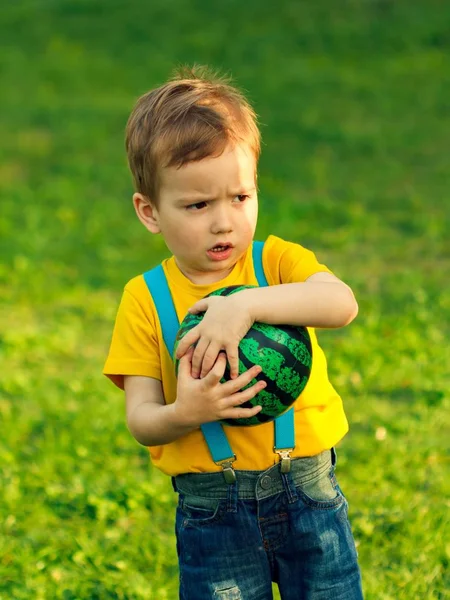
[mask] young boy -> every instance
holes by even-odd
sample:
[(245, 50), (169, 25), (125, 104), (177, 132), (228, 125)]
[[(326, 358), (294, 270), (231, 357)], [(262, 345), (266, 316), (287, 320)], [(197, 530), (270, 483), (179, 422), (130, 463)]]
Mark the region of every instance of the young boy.
[[(180, 598), (187, 600), (226, 599), (271, 600), (272, 581), (277, 582), (283, 600), (350, 600), (363, 598), (356, 552), (347, 514), (347, 503), (334, 477), (335, 447), (348, 430), (341, 399), (328, 380), (325, 357), (313, 329), (347, 326), (357, 314), (357, 304), (350, 288), (317, 261), (313, 253), (301, 246), (269, 235), (260, 256), (267, 287), (258, 287), (253, 240), (257, 219), (257, 165), (260, 152), (260, 136), (254, 112), (240, 92), (226, 81), (200, 69), (180, 72), (174, 79), (140, 97), (128, 121), (126, 147), (136, 189), (132, 202), (139, 220), (153, 234), (161, 233), (172, 256), (162, 263), (162, 279), (155, 284), (145, 273), (127, 283), (118, 312), (104, 373), (125, 392), (128, 427), (137, 441), (148, 447), (154, 465), (170, 476), (179, 495), (176, 528), (180, 573)], [(280, 446), (281, 433), (272, 422), (252, 427), (219, 427), (218, 420), (254, 416), (261, 407), (241, 407), (267, 385), (254, 377), (262, 371), (258, 365), (238, 375), (238, 344), (254, 322), (308, 326), (313, 348), (313, 364), (308, 384), (294, 405), (285, 439), (293, 440)], [(183, 338), (176, 352), (180, 360), (177, 378), (162, 314), (172, 302), (179, 323), (188, 312), (206, 311), (203, 320)], [(225, 297), (204, 298), (214, 290), (239, 283), (256, 286)], [(221, 384), (228, 359), (232, 379)], [(218, 458), (219, 437), (227, 450)], [(158, 300), (166, 285), (171, 294)]]

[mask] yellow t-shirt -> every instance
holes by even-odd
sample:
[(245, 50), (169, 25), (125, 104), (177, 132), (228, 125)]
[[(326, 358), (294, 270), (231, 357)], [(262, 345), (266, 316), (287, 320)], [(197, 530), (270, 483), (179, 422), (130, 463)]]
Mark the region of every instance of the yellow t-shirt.
[[(123, 389), (123, 375), (145, 376), (161, 380), (166, 404), (176, 400), (176, 380), (173, 362), (163, 341), (161, 328), (153, 301), (142, 275), (134, 278), (126, 285), (116, 319), (109, 354), (103, 371), (119, 388)], [(295, 446), (292, 457), (312, 456), (332, 447), (347, 433), (348, 425), (341, 399), (329, 381), (325, 356), (319, 345), (313, 328), (308, 328), (311, 337), (313, 358), (310, 378), (304, 390), (295, 403)], [(269, 236), (263, 249), (263, 266), (268, 283), (272, 285), (304, 281), (313, 274), (319, 272), (330, 272), (328, 268), (318, 262), (313, 252), (297, 244), (285, 241), (275, 236)], [(183, 319), (189, 307), (214, 290), (237, 284), (257, 285), (250, 246), (245, 255), (240, 259), (227, 277), (213, 284), (199, 285), (193, 283), (180, 272), (173, 257), (162, 262), (179, 321)], [(167, 445), (148, 447), (154, 465), (169, 475), (191, 472), (206, 472), (219, 471), (220, 467), (213, 462), (201, 430), (197, 429)], [(274, 453), (274, 426), (273, 422), (250, 427), (224, 427), (227, 438), (237, 458), (233, 468), (245, 470), (266, 470), (279, 459)]]

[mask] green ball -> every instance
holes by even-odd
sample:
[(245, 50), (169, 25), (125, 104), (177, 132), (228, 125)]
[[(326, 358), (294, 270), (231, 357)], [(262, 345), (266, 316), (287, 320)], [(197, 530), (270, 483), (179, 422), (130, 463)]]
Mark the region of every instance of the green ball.
[[(285, 325), (272, 325), (255, 322), (239, 344), (239, 376), (254, 365), (260, 365), (263, 369), (243, 390), (262, 380), (268, 385), (253, 398), (240, 406), (246, 408), (261, 405), (262, 409), (258, 414), (250, 418), (224, 419), (223, 423), (232, 426), (252, 426), (272, 421), (290, 408), (305, 388), (309, 379), (312, 363), (312, 347), (308, 330), (304, 327)], [(181, 324), (176, 338), (174, 356), (179, 343), (186, 333), (202, 321), (204, 313), (194, 314), (188, 313)], [(226, 296), (255, 286), (242, 285), (222, 288), (213, 292), (207, 296)], [(221, 382), (226, 382), (231, 378), (228, 362)], [(174, 358), (176, 373), (178, 373), (178, 359)]]

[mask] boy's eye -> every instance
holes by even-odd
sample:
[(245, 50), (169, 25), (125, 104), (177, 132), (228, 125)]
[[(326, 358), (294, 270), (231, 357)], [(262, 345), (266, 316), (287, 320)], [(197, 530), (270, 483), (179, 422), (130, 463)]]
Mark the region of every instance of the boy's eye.
[(186, 206), (186, 209), (194, 211), (199, 210), (205, 207), (207, 204), (206, 202), (202, 201), (203, 202), (199, 202)]
[[(188, 210), (193, 211), (197, 211), (202, 209), (206, 207), (208, 203), (206, 201), (202, 201), (200, 202), (194, 203), (186, 206), (185, 208)], [(233, 201), (237, 201), (237, 203), (242, 203), (249, 198), (249, 195), (241, 194), (236, 196), (233, 200)]]

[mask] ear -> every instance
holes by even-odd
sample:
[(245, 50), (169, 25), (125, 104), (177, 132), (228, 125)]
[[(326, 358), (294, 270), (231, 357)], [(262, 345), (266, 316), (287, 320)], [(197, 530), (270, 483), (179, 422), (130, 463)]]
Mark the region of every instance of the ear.
[(140, 193), (133, 193), (133, 204), (137, 215), (142, 224), (152, 233), (156, 234), (161, 232), (159, 224), (159, 217), (157, 209), (147, 196)]

